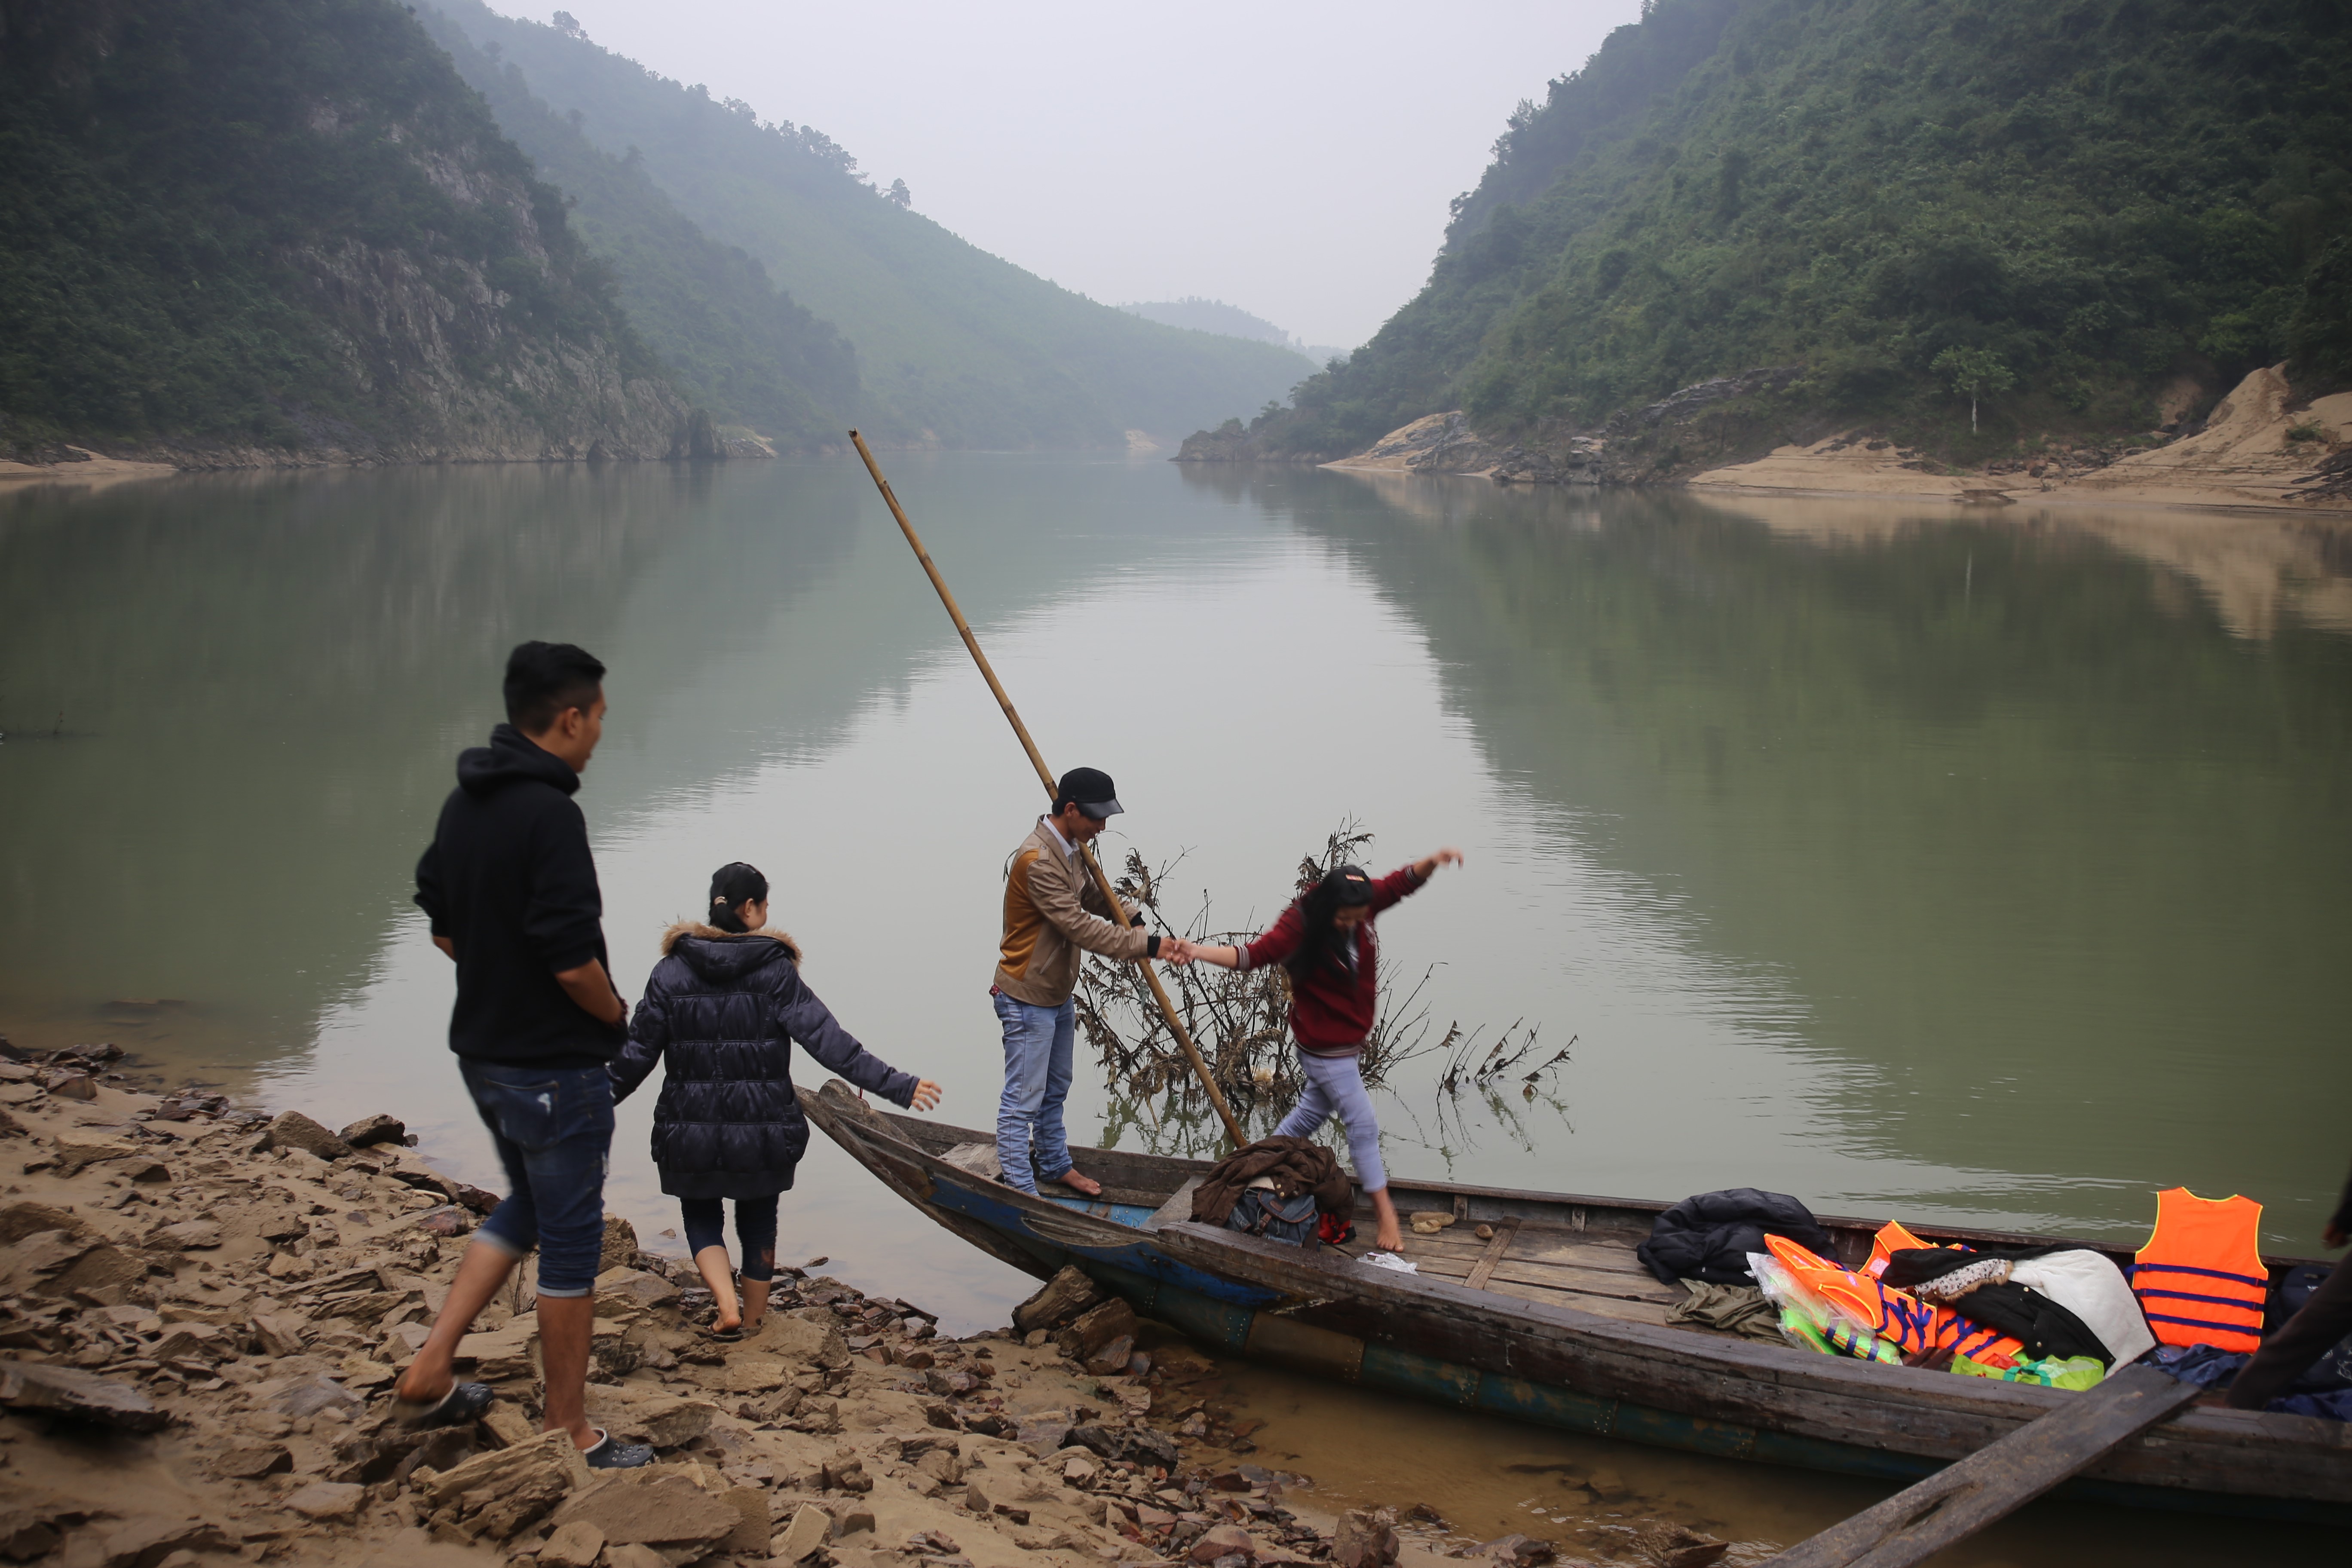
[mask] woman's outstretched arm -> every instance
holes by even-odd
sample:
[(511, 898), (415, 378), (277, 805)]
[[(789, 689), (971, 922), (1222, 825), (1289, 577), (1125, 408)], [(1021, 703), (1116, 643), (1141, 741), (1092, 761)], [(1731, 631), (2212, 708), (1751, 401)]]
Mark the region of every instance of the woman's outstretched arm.
[(798, 973), (797, 966), (787, 963), (782, 966), (789, 972), (775, 989), (779, 1020), (785, 1033), (825, 1067), (856, 1086), (917, 1110), (927, 1111), (938, 1105), (942, 1092), (939, 1084), (894, 1068), (869, 1052), (844, 1028)]
[(1412, 868), (1417, 879), (1426, 881), (1440, 866), (1449, 864), (1458, 865), (1465, 863), (1461, 850), (1446, 846), (1413, 863)]

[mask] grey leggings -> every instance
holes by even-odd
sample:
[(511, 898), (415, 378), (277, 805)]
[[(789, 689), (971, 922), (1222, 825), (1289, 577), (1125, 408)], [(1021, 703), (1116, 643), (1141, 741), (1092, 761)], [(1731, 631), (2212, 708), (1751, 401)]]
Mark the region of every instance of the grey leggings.
[(1384, 1190), (1388, 1184), (1379, 1148), (1379, 1131), (1373, 1108), (1362, 1080), (1356, 1057), (1332, 1058), (1317, 1056), (1301, 1050), (1297, 1056), (1308, 1081), (1305, 1093), (1275, 1131), (1277, 1136), (1310, 1137), (1329, 1117), (1338, 1116), (1344, 1127), (1357, 1180), (1367, 1193)]

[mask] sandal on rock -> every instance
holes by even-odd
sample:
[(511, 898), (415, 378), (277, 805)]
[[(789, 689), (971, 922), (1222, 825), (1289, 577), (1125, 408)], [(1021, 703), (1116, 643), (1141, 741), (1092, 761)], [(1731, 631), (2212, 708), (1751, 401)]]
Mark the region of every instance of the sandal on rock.
[(593, 1469), (618, 1469), (640, 1468), (652, 1464), (656, 1451), (649, 1446), (616, 1442), (605, 1429), (598, 1429), (598, 1442), (580, 1454), (583, 1462)]
[(462, 1426), (475, 1421), (496, 1401), (496, 1393), (488, 1384), (456, 1382), (448, 1393), (436, 1401), (426, 1403), (394, 1399), (394, 1414), (403, 1426), (411, 1429), (425, 1429)]
[(746, 1331), (740, 1325), (732, 1328), (714, 1326), (700, 1331), (704, 1338), (722, 1343), (737, 1343), (746, 1338)]

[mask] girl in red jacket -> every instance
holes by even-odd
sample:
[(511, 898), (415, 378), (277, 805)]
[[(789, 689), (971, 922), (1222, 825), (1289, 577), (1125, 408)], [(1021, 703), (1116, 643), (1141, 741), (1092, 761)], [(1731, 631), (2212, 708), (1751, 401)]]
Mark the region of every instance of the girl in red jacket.
[(1176, 961), (1196, 959), (1244, 971), (1279, 962), (1290, 972), (1292, 999), (1288, 1018), (1307, 1080), (1306, 1093), (1276, 1130), (1276, 1136), (1309, 1137), (1334, 1114), (1344, 1125), (1357, 1179), (1375, 1207), (1378, 1247), (1392, 1252), (1402, 1246), (1401, 1227), (1380, 1154), (1377, 1121), (1357, 1061), (1378, 1015), (1375, 916), (1421, 887), (1440, 865), (1462, 863), (1461, 852), (1449, 847), (1376, 880), (1356, 866), (1339, 866), (1291, 904), (1266, 931), (1236, 947), (1181, 943)]

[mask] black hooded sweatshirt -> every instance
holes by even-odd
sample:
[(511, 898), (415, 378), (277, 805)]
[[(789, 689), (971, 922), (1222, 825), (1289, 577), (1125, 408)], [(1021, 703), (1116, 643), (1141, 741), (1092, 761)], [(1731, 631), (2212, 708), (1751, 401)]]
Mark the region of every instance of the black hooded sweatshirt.
[(434, 935), (449, 938), (456, 949), (458, 990), (450, 1025), (450, 1048), (462, 1058), (502, 1064), (572, 1068), (600, 1066), (617, 1053), (625, 1035), (579, 1008), (554, 977), (594, 960), (609, 964), (601, 927), (601, 895), (583, 815), (572, 800), (580, 777), (566, 763), (533, 743), (509, 724), (494, 728), (488, 747), (467, 749), (457, 759), (458, 787), (445, 801), (435, 839), (417, 864), (415, 900), (429, 916)]

